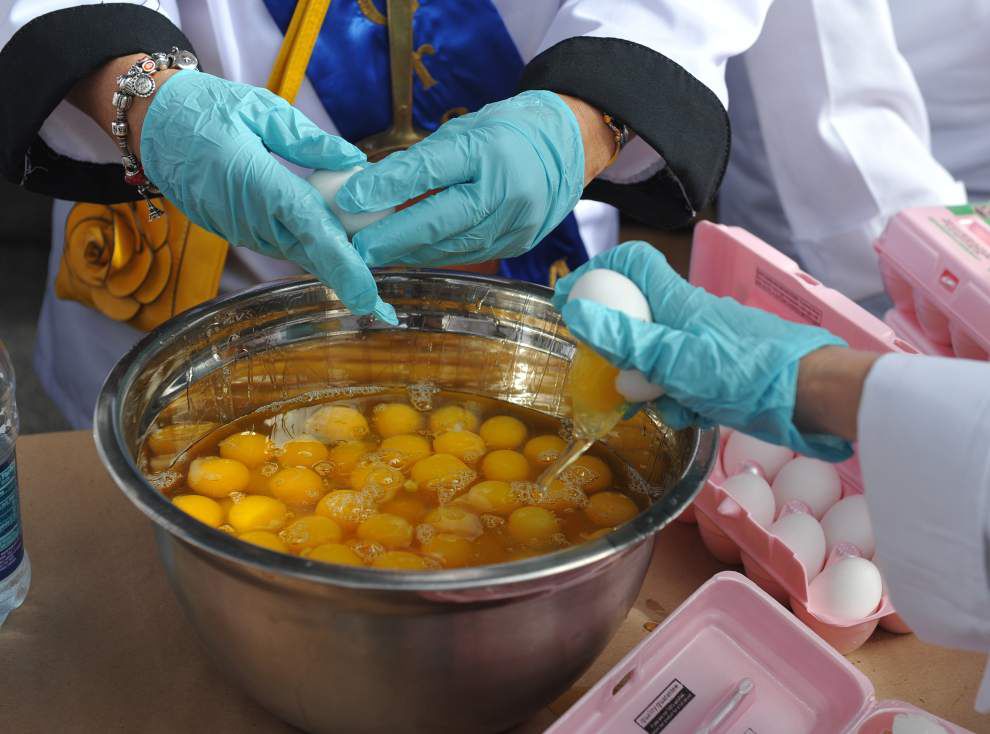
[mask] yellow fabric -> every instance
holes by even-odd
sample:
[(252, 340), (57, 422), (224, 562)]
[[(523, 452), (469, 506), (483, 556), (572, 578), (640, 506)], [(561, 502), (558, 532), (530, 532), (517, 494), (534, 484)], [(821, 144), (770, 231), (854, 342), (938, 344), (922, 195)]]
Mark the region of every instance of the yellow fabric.
[(267, 84), (267, 89), (293, 103), (304, 79), (306, 70), (331, 0), (298, 0), (297, 4)]
[[(76, 203), (66, 221), (64, 250), (55, 285), (55, 296), (94, 308), (110, 318), (128, 323), (141, 330), (151, 330), (176, 314), (217, 296), (228, 248), (227, 242), (193, 223), (169, 201), (162, 198), (155, 203), (166, 212), (159, 220), (150, 221), (144, 201), (110, 205)], [(270, 76), (267, 88), (292, 103), (300, 87), (330, 0), (299, 0)]]

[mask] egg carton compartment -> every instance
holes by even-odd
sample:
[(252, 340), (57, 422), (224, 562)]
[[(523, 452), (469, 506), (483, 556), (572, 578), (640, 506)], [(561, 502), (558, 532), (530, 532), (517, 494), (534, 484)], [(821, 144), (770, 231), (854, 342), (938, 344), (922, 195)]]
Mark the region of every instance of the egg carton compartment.
[(749, 580), (736, 572), (722, 572), (705, 583), (549, 728), (546, 734), (634, 734), (662, 730), (666, 734), (695, 734), (702, 731), (787, 732), (791, 734), (847, 734), (883, 731), (877, 728), (899, 713), (919, 713), (942, 726), (948, 734), (967, 734), (962, 730), (897, 700), (877, 703), (871, 681)]
[[(917, 355), (919, 350), (885, 324), (836, 291), (828, 288), (800, 269), (796, 263), (750, 233), (739, 228), (701, 222), (694, 231), (690, 281), (719, 296), (729, 296), (746, 305), (761, 308), (791, 321), (824, 327), (847, 341), (852, 348)], [(702, 540), (713, 555), (725, 563), (742, 565), (749, 576), (776, 599), (790, 604), (795, 614), (837, 649), (849, 653), (867, 640), (881, 621), (892, 631), (908, 631), (895, 613), (885, 592), (876, 611), (852, 622), (840, 620), (808, 607), (808, 581), (804, 568), (792, 550), (752, 518), (723, 488), (727, 477), (720, 450), (720, 460), (692, 507)], [(856, 456), (836, 467), (842, 483), (842, 498), (862, 493), (861, 471)]]
[(910, 339), (927, 354), (982, 360), (990, 359), (990, 203), (950, 207), (930, 207), (905, 210), (893, 217), (875, 244), (885, 288), (895, 305), (885, 318), (897, 333)]

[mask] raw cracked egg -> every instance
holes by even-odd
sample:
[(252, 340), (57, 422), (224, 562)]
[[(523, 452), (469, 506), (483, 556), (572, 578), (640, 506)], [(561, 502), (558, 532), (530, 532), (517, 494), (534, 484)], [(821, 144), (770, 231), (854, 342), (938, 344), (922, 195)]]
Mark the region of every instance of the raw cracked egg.
[(727, 440), (722, 459), (724, 472), (730, 476), (736, 474), (745, 469), (747, 464), (756, 465), (761, 469), (767, 482), (773, 482), (781, 468), (794, 457), (794, 452), (789, 448), (768, 443), (738, 431), (734, 431)]
[(339, 208), (335, 200), (337, 194), (350, 177), (363, 168), (359, 166), (340, 171), (316, 170), (308, 178), (309, 183), (315, 187), (340, 222), (349, 238), (354, 236), (358, 231), (383, 218), (394, 211), (394, 208), (376, 212), (356, 213), (346, 212)]
[(860, 620), (875, 612), (880, 603), (883, 589), (881, 575), (876, 566), (870, 560), (853, 556), (846, 556), (830, 564), (810, 582), (808, 589), (808, 605), (810, 609), (839, 620), (851, 622)]
[[(606, 269), (592, 269), (581, 276), (574, 284), (567, 300), (585, 299), (622, 312), (631, 318), (652, 323), (652, 315), (648, 301), (633, 281), (620, 273)], [(638, 370), (621, 370), (615, 380), (615, 388), (625, 399), (633, 403), (652, 401), (663, 395), (663, 389), (659, 386), (650, 383), (644, 374)]]

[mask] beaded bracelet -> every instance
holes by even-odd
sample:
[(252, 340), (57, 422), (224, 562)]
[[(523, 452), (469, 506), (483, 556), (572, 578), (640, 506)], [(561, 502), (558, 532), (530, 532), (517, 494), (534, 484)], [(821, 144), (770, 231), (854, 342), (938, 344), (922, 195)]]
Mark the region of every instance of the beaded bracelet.
[(116, 114), (111, 124), (111, 132), (122, 153), (122, 164), (124, 168), (124, 182), (135, 187), (147, 203), (150, 219), (154, 220), (162, 216), (163, 211), (154, 204), (151, 197), (160, 195), (160, 191), (149, 181), (140, 163), (128, 146), (129, 126), (126, 113), (135, 97), (144, 98), (150, 97), (157, 89), (153, 75), (159, 71), (172, 68), (198, 70), (198, 59), (190, 52), (173, 47), (170, 52), (157, 52), (141, 58), (122, 75), (117, 77), (117, 90), (113, 93), (112, 102)]

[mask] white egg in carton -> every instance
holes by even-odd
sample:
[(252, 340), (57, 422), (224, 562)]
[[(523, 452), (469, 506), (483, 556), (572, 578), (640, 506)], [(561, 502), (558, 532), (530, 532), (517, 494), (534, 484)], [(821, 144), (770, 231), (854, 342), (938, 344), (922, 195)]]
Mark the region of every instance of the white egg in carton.
[(879, 622), (893, 632), (906, 632), (884, 592), (880, 571), (871, 561), (876, 548), (868, 511), (854, 466), (832, 464), (802, 456), (735, 431), (722, 439), (721, 460), (694, 505), (694, 514), (704, 544), (721, 562), (743, 566), (748, 577), (781, 602), (789, 603), (795, 614), (843, 654), (856, 649), (871, 635)]

